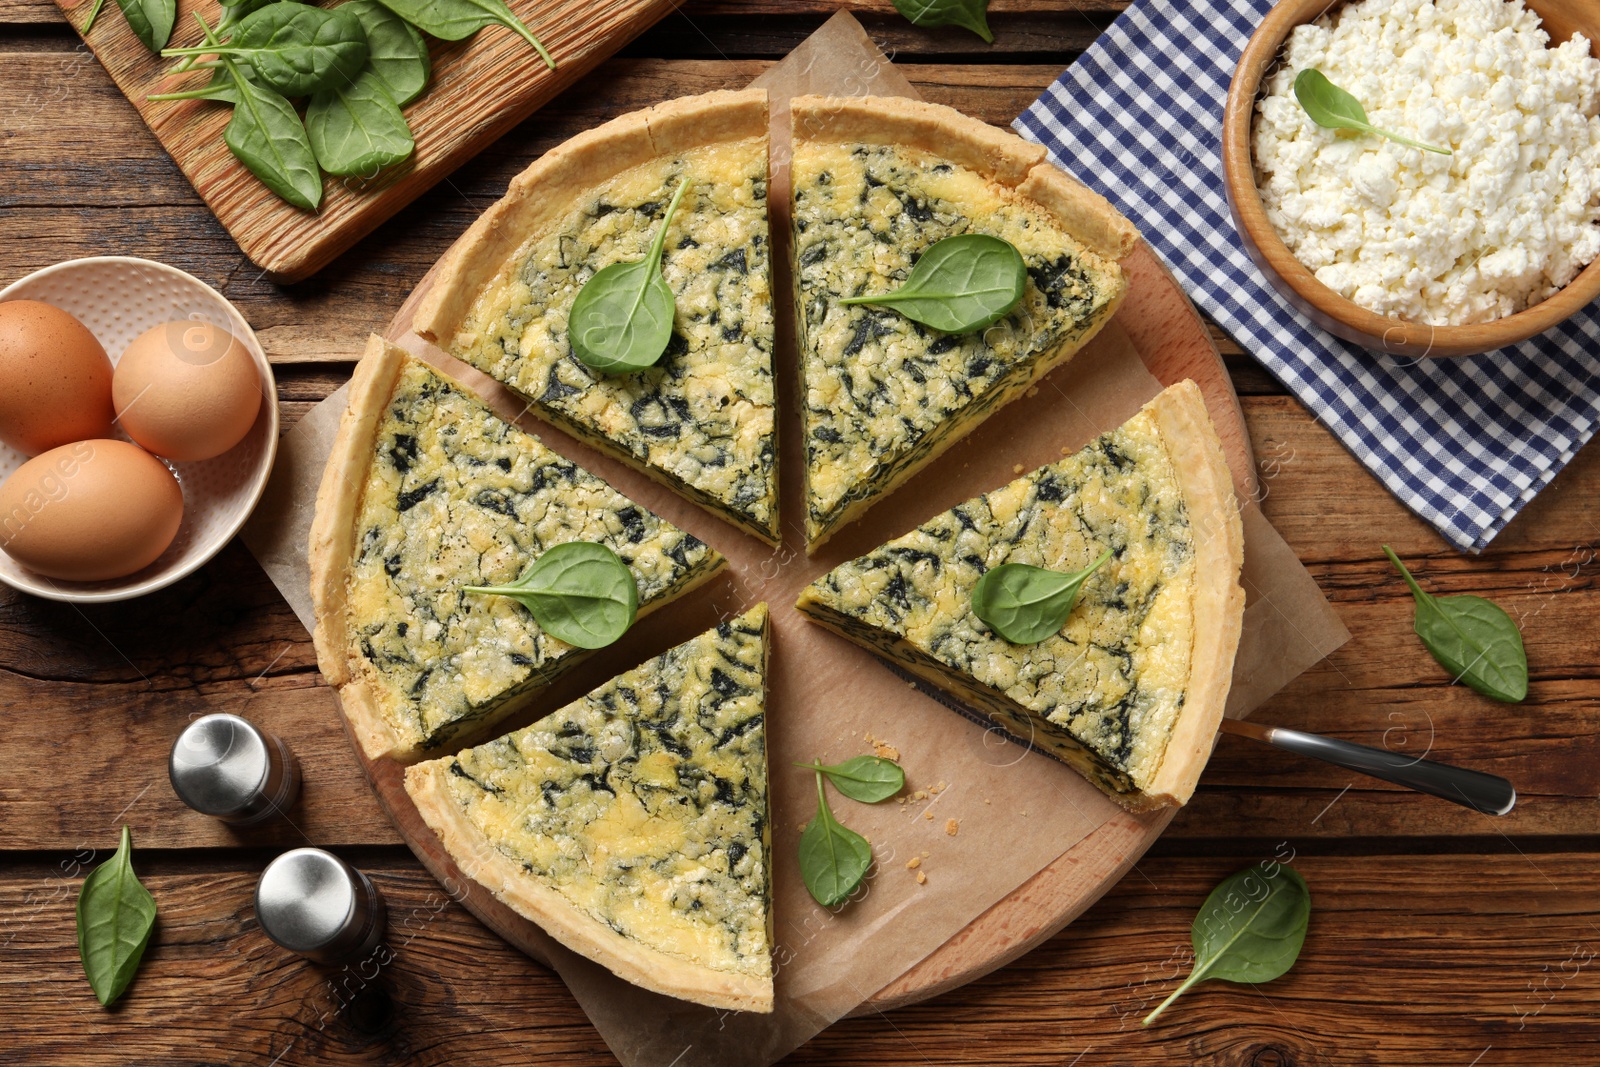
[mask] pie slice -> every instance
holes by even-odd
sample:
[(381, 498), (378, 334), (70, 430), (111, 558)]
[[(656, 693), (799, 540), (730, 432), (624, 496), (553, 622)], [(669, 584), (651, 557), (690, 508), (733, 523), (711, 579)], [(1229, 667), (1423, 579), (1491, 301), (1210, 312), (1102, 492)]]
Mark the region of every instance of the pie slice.
[(764, 1012), (773, 1010), (770, 853), (764, 720), (768, 608), (763, 604), (618, 677), (529, 727), (462, 753), (410, 767), (404, 782), (418, 809), (463, 872), (567, 946), (640, 987), (712, 1007)]
[[(1242, 621), (1242, 526), (1225, 459), (1197, 387), (1187, 380), (1168, 388), (1123, 426), (1098, 438), (1080, 452), (948, 511), (878, 550), (838, 567), (802, 592), (798, 608), (825, 626), (886, 656), (980, 709), (1015, 736), (1056, 755), (1129, 809), (1185, 804), (1210, 753), (1228, 692)], [(977, 619), (970, 608), (973, 589), (986, 570), (1010, 561), (1071, 573), (1087, 567), (1108, 548), (1113, 556), (1087, 580), (1063, 630), (1034, 645), (1009, 644)]]
[[(506, 197), (482, 216), (442, 261), (440, 275), (413, 318), (416, 332), (522, 394), (538, 415), (638, 469), (770, 544), (779, 540), (772, 359), (774, 334), (767, 213), (767, 97), (762, 89), (685, 98), (620, 117), (549, 151), (514, 180)], [(610, 376), (590, 369), (573, 355), (567, 317), (582, 285), (603, 266), (643, 258), (681, 181), (693, 183), (669, 225), (661, 270), (677, 300), (672, 341), (659, 363), (644, 371)]]
[[(805, 402), (803, 406), (808, 551), (814, 549), (1044, 375), (1069, 359), (1112, 317), (1128, 286), (1118, 261), (1132, 249), (1138, 233), (1110, 204), (1045, 161), (1043, 149), (945, 107), (903, 99), (798, 97), (793, 102), (793, 254)], [(1030, 277), (1022, 301), (1010, 315), (981, 332), (955, 336), (920, 326), (887, 306), (842, 306), (839, 298), (886, 293), (899, 287), (923, 252), (943, 237), (979, 232), (1008, 240), (1022, 255)]]
[(698, 586), (724, 563), (721, 556), (698, 539), (666, 522), (500, 418), (469, 392), (394, 346), (374, 336), (351, 381), (348, 403), (318, 494), (310, 544), (311, 589), (317, 621), (314, 637), (321, 671), (339, 693), (353, 734), (369, 757), (411, 758), (499, 720), (578, 662), (581, 651), (543, 632), (524, 606), (508, 597), (462, 594), (461, 587), (513, 582), (531, 561), (556, 544), (580, 540), (608, 544), (630, 568), (638, 584), (640, 616)]

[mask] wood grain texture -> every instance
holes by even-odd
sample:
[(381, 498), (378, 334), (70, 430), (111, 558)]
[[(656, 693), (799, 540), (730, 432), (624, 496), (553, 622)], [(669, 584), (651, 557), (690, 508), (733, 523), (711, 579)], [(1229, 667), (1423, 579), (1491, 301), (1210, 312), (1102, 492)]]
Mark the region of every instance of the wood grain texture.
[[(786, 1060), (788, 1064), (1109, 1065), (1185, 1063), (1205, 1067), (1259, 1067), (1289, 1064), (1388, 1067), (1586, 1062), (1578, 1051), (1600, 1042), (1594, 995), (1596, 936), (1589, 888), (1598, 854), (1587, 852), (1412, 857), (1401, 866), (1383, 856), (1318, 857), (1293, 843), (1203, 857), (1151, 859), (1079, 921), (1022, 960), (958, 992), (916, 1006), (839, 1023)], [(7, 1060), (36, 1067), (91, 1067), (156, 1062), (182, 1066), (220, 1063), (442, 1067), (465, 1062), (579, 1067), (615, 1063), (558, 980), (492, 935), (407, 860), (352, 854), (372, 875), (389, 906), (389, 938), (370, 961), (339, 969), (317, 967), (275, 948), (254, 923), (251, 896), (264, 854), (233, 862), (194, 863), (136, 856), (135, 866), (157, 900), (160, 926), (140, 974), (115, 1012), (96, 1005), (75, 959), (72, 904), (85, 853), (0, 877), (0, 942), (6, 946), (0, 988)], [(1256, 987), (1211, 983), (1195, 988), (1148, 1031), (1137, 1022), (1189, 969), (1188, 923), (1216, 880), (1275, 854), (1294, 860), (1312, 888), (1314, 913), (1302, 956), (1290, 976)]]
[[(516, 125), (666, 13), (673, 0), (615, 0), (598, 6), (578, 0), (533, 0), (517, 4), (514, 10), (554, 55), (558, 68), (549, 70), (528, 43), (504, 27), (490, 27), (461, 42), (431, 42), (433, 68), (428, 90), (404, 111), (417, 143), (413, 158), (370, 182), (324, 178), (324, 201), (316, 214), (300, 210), (275, 197), (229, 151), (221, 139), (232, 109), (206, 101), (149, 101), (148, 96), (203, 85), (206, 74), (168, 75), (172, 62), (150, 54), (115, 10), (95, 22), (86, 42), (203, 200), (253, 263), (280, 281), (298, 281), (316, 272), (379, 224)], [(204, 43), (192, 13), (199, 12), (214, 26), (220, 10), (214, 2), (182, 2), (170, 46), (187, 47)], [(57, 0), (75, 28), (81, 27), (94, 0)]]
[[(1388, 495), (1310, 415), (1212, 324), (1241, 395), (1269, 516), (1334, 601), (1356, 639), (1257, 712), (1256, 718), (1375, 744), (1418, 745), (1431, 716), (1435, 755), (1511, 776), (1524, 791), (1516, 814), (1499, 822), (1234, 739), (1223, 740), (1192, 803), (1130, 875), (1065, 932), (997, 973), (926, 1003), (836, 1025), (789, 1059), (793, 1064), (1286, 1067), (1499, 1067), (1591, 1061), (1600, 1042), (1600, 989), (1590, 957), (1600, 939), (1593, 889), (1600, 695), (1595, 640), (1600, 452), (1584, 451), (1481, 557), (1460, 557)], [(152, 599), (86, 610), (0, 593), (0, 1063), (96, 1067), (127, 1064), (598, 1065), (616, 1062), (560, 983), (451, 903), (410, 856), (370, 795), (319, 687), (309, 640), (246, 551), (234, 545), (201, 571)], [(277, 368), (285, 425), (342, 382), (366, 332), (389, 319), (432, 262), (534, 156), (580, 129), (657, 99), (743, 84), (835, 8), (829, 0), (694, 0), (683, 8), (729, 59), (682, 32), (637, 40), (634, 58), (606, 63), (304, 284), (275, 286), (245, 260), (49, 0), (0, 0), (0, 280), (79, 254), (120, 253), (166, 259), (220, 286), (243, 308), (277, 361), (334, 360)], [(373, 874), (390, 900), (393, 961), (373, 980), (316, 968), (274, 950), (255, 928), (248, 897), (265, 862), (297, 839), (266, 829), (239, 836), (176, 809), (162, 767), (172, 738), (191, 713), (242, 709), (319, 759), (302, 826)], [(1212, 983), (1192, 991), (1155, 1030), (1140, 1030), (1136, 1017), (1175, 984), (1195, 909), (1218, 878), (1272, 853), (1286, 841), (1313, 887), (1312, 935), (1293, 974), (1258, 990)], [(1535, 683), (1527, 704), (1509, 708), (1448, 688), (1410, 631), (1410, 600), (1376, 548), (1389, 541), (1432, 588), (1512, 598), (1525, 621)], [(150, 963), (122, 1007), (106, 1013), (92, 999), (74, 957), (70, 908), (90, 850), (112, 848), (119, 809), (129, 802), (139, 870), (156, 891), (162, 922)], [(889, 42), (922, 94), (1003, 124), (1072, 59), (1070, 51), (1000, 53), (959, 32), (900, 30)], [(1001, 38), (1025, 19), (1046, 43), (1082, 35), (1072, 0), (994, 0)], [(889, 0), (861, 0), (868, 30), (896, 28)], [(1084, 0), (1083, 11), (1106, 21), (1121, 0)]]

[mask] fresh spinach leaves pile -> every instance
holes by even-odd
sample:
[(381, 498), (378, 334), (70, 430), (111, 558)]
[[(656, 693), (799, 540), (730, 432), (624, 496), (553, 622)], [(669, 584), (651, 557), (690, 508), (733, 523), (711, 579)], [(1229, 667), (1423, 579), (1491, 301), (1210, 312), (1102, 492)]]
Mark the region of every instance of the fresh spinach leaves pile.
[[(446, 40), (460, 40), (491, 24), (503, 25), (528, 40), (551, 70), (556, 61), (502, 0), (352, 0), (330, 10), (288, 0), (222, 0), (222, 16), (214, 29), (196, 14), (204, 33), (204, 44), (186, 48), (163, 48), (171, 32), (170, 16), (162, 33), (140, 31), (131, 9), (137, 9), (148, 23), (151, 9), (172, 9), (172, 2), (118, 0), (144, 42), (164, 56), (181, 58), (173, 73), (208, 69), (211, 81), (199, 88), (150, 96), (152, 100), (209, 99), (235, 108), (223, 138), (232, 153), (273, 192), (295, 207), (315, 212), (323, 199), (322, 173), (365, 180), (412, 157), (416, 142), (401, 109), (422, 95), (432, 74), (425, 33)], [(305, 100), (303, 116), (291, 100)]]

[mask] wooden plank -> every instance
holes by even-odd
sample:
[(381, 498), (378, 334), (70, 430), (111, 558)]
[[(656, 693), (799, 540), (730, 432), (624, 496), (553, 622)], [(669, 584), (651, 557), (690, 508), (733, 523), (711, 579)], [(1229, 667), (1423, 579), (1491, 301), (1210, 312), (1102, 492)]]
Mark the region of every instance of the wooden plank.
[[(1267, 491), (1265, 509), (1331, 596), (1354, 636), (1349, 644), (1260, 709), (1258, 719), (1373, 744), (1389, 743), (1413, 752), (1431, 728), (1432, 755), (1510, 777), (1524, 794), (1516, 814), (1497, 821), (1359, 778), (1321, 820), (1315, 818), (1353, 778), (1332, 768), (1233, 738), (1223, 740), (1191, 809), (1180, 814), (1170, 833), (1184, 839), (1302, 835), (1316, 838), (1591, 834), (1600, 786), (1586, 740), (1600, 730), (1600, 693), (1591, 638), (1600, 572), (1590, 502), (1600, 495), (1600, 451), (1582, 453), (1553, 490), (1502, 536), (1507, 547), (1477, 559), (1459, 556), (1410, 515), (1289, 398), (1257, 397), (1242, 402)], [(153, 781), (140, 830), (161, 847), (209, 847), (241, 841), (292, 841), (289, 831), (255, 831), (243, 838), (179, 809), (161, 777), (167, 747), (191, 712), (235, 710), (279, 730), (297, 751), (318, 755), (311, 777), (339, 815), (315, 805), (307, 832), (336, 843), (391, 843), (398, 839), (373, 802), (318, 682), (308, 637), (247, 553), (235, 544), (200, 572), (140, 602), (80, 609), (5, 592), (0, 600), (0, 709), (11, 727), (0, 753), (1, 849), (74, 848), (78, 830), (118, 797), (120, 807)], [(1510, 708), (1449, 685), (1412, 634), (1410, 597), (1376, 549), (1382, 537), (1415, 562), (1422, 579), (1441, 592), (1487, 592), (1524, 618), (1534, 681), (1528, 704)], [(285, 377), (285, 424), (346, 377), (346, 368), (302, 368)], [(52, 791), (35, 790), (37, 752), (66, 752), (74, 757), (51, 762)]]
[[(231, 154), (220, 137), (231, 110), (206, 101), (150, 101), (147, 96), (203, 85), (206, 74), (169, 75), (171, 63), (149, 53), (116, 11), (95, 22), (86, 42), (211, 210), (253, 262), (281, 281), (298, 281), (319, 270), (382, 222), (576, 81), (668, 11), (673, 0), (615, 0), (597, 9), (581, 0), (541, 0), (519, 8), (528, 25), (540, 28), (558, 65), (551, 71), (524, 40), (500, 26), (460, 42), (432, 42), (432, 75), (427, 92), (405, 110), (416, 141), (414, 158), (369, 184), (328, 178), (320, 208), (314, 214), (295, 208), (267, 191)], [(209, 3), (182, 3), (170, 44), (175, 47), (202, 44), (200, 29), (190, 16), (201, 8), (214, 25), (220, 9)], [(75, 27), (81, 27), (94, 0), (57, 0)]]
[[(1313, 918), (1300, 960), (1289, 976), (1254, 988), (1215, 982), (1193, 989), (1148, 1031), (1137, 1020), (1172, 989), (1190, 966), (1189, 925), (1209, 889), (1227, 873), (1271, 857), (1276, 846), (1198, 858), (1153, 857), (1073, 926), (1021, 960), (951, 997), (834, 1025), (785, 1062), (986, 1065), (1095, 1064), (1166, 1067), (1179, 1058), (1197, 1065), (1333, 1064), (1378, 1067), (1571, 1062), (1571, 1051), (1600, 1042), (1592, 965), (1595, 922), (1591, 875), (1600, 856), (1589, 852), (1482, 855), (1316, 857), (1293, 841), (1282, 848), (1312, 886)], [(388, 947), (363, 968), (320, 969), (272, 946), (254, 922), (250, 895), (264, 856), (237, 864), (136, 855), (136, 868), (157, 899), (161, 926), (137, 980), (115, 1012), (100, 1009), (83, 979), (76, 957), (72, 907), (82, 871), (112, 846), (108, 831), (94, 857), (64, 853), (0, 876), (0, 1014), (7, 1019), (7, 1059), (39, 1067), (201, 1062), (440, 1065), (462, 1063), (582, 1066), (615, 1062), (558, 981), (481, 927), (406, 857), (356, 854), (387, 898), (390, 912)]]

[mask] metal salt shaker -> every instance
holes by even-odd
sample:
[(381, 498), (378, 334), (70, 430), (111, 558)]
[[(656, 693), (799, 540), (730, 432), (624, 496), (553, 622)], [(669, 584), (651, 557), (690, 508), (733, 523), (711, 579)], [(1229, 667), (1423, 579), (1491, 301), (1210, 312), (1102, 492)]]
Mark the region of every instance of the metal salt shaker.
[(175, 793), (192, 809), (238, 826), (255, 823), (287, 812), (297, 797), (301, 780), (299, 765), (285, 743), (234, 714), (216, 713), (197, 718), (185, 728), (174, 743), (169, 762), (169, 776)]
[(322, 849), (307, 847), (293, 850), (276, 858), (262, 874), (255, 896), (256, 916), (264, 932), (280, 946), (322, 964), (336, 964), (366, 957), (377, 948), (384, 934), (386, 909), (382, 896), (368, 877)]

